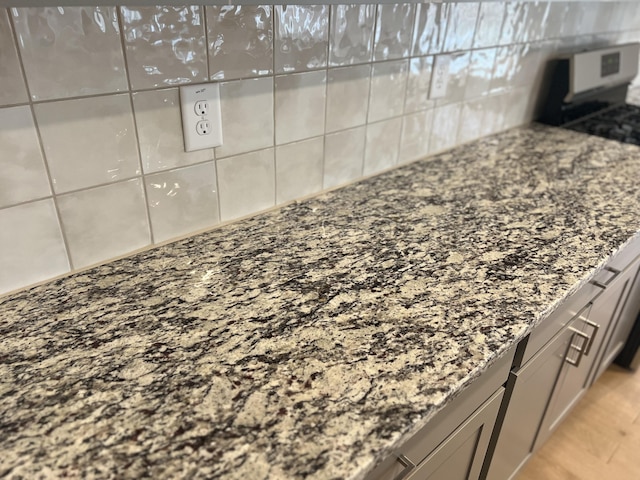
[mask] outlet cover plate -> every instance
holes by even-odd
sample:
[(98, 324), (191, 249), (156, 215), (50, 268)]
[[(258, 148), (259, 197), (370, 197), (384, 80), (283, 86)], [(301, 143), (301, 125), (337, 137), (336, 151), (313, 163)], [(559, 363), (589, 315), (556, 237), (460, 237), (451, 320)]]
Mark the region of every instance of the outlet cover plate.
[(449, 83), (449, 69), (451, 61), (451, 57), (448, 55), (439, 55), (435, 57), (432, 80), (430, 88), (430, 94), (429, 98), (432, 99), (442, 98), (446, 96), (448, 83)]
[[(185, 150), (187, 152), (211, 148), (219, 146), (223, 143), (221, 119), (220, 92), (219, 83), (201, 84), (180, 86), (180, 99)], [(206, 111), (196, 111), (196, 104), (206, 102)], [(210, 128), (205, 129), (206, 133), (201, 135), (201, 125), (207, 122)]]

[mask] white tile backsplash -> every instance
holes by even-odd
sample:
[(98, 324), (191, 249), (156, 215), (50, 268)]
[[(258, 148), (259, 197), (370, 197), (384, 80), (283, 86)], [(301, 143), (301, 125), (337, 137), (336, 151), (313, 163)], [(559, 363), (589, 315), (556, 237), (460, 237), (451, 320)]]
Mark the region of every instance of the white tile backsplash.
[(473, 48), (484, 48), (498, 45), (500, 40), (506, 5), (506, 2), (482, 2), (479, 9), (477, 22), (473, 44)]
[(274, 140), (274, 97), (273, 93), (274, 81), (272, 77), (232, 81), (222, 83), (220, 87), (222, 120), (223, 127), (223, 145), (216, 148), (216, 157), (221, 158), (273, 146)]
[(329, 41), (330, 52), (329, 61), (329, 66), (344, 66), (372, 61), (376, 5), (331, 5), (331, 33)]
[(73, 267), (80, 268), (100, 262), (106, 259), (122, 255), (150, 244), (150, 235), (143, 186), (140, 178), (58, 196), (58, 205), (62, 225), (65, 231)]
[(0, 83), (0, 106), (21, 103), (28, 101), (28, 96), (18, 56), (17, 48), (13, 40), (9, 17), (7, 10), (2, 9), (0, 12)]
[(430, 152), (433, 153), (439, 152), (450, 148), (456, 144), (458, 128), (458, 124), (461, 111), (461, 103), (456, 103), (434, 108), (433, 121), (430, 139)]
[(366, 64), (333, 69), (329, 70), (327, 93), (326, 118), (326, 132), (333, 132), (358, 126), (366, 123), (368, 109), (371, 71), (371, 65)]
[(151, 173), (210, 160), (214, 158), (214, 149), (208, 149), (190, 152), (185, 152), (182, 129), (179, 94), (178, 88), (169, 89), (146, 91), (133, 93), (132, 97), (142, 164), (144, 173)]
[(52, 195), (47, 174), (30, 108), (25, 106), (0, 108), (0, 173), (0, 208)]
[(429, 149), (433, 118), (434, 109), (429, 109), (403, 116), (403, 121), (399, 154), (399, 163), (407, 163), (418, 159), (423, 158), (429, 154)]
[(368, 123), (375, 122), (402, 114), (404, 109), (404, 102), (406, 87), (406, 83), (408, 68), (408, 60), (397, 60), (388, 62), (374, 63), (372, 71), (370, 97), (368, 117)]
[(273, 30), (272, 7), (267, 5), (237, 5), (233, 6), (206, 6), (210, 79), (214, 80), (233, 79), (268, 75), (273, 73)]
[(23, 63), (31, 95), (34, 100), (53, 99), (122, 91), (127, 90), (127, 78), (120, 37), (120, 30), (115, 7), (62, 7), (58, 8), (11, 8)]
[(274, 149), (270, 148), (263, 150), (249, 153), (223, 159), (217, 161), (217, 166), (221, 220), (227, 221), (248, 215), (252, 213), (270, 208), (275, 205), (275, 172)]
[(129, 95), (121, 95), (93, 97), (45, 103), (35, 105), (35, 115), (39, 126), (46, 158), (50, 168), (55, 193), (62, 193), (130, 178), (140, 174), (140, 165), (133, 118)]
[(152, 230), (155, 242), (161, 242), (212, 226), (219, 223), (219, 212), (215, 163), (211, 161), (203, 164), (185, 167), (174, 170), (152, 174), (145, 177), (147, 197)]
[(434, 57), (432, 56), (423, 56), (410, 59), (407, 83), (404, 112), (407, 114), (428, 108), (432, 108), (435, 104), (435, 100), (430, 98), (430, 89)]
[(133, 89), (151, 88), (206, 81), (208, 77), (207, 68), (207, 49), (204, 26), (204, 17), (203, 6), (167, 6), (131, 7), (120, 7), (123, 25), (123, 34), (129, 77)]
[(0, 264), (0, 294), (68, 272), (69, 266), (62, 235), (52, 199), (51, 198), (0, 210)]
[(365, 126), (326, 135), (325, 140), (325, 156), (323, 185), (325, 189), (330, 188), (350, 182), (362, 176), (363, 170), (366, 128)]
[(319, 69), (327, 66), (328, 47), (329, 5), (312, 5), (308, 6), (292, 5), (276, 5), (274, 12), (275, 23), (274, 27), (275, 35), (274, 49), (275, 55), (275, 70), (277, 74)]
[(397, 59), (408, 57), (411, 50), (413, 23), (415, 12), (415, 4), (406, 4), (391, 4), (378, 6), (374, 45), (374, 60), (377, 61)]
[[(12, 245), (17, 263), (1, 265), (4, 292), (156, 243), (162, 242), (353, 181), (364, 176), (532, 120), (544, 64), (557, 54), (593, 47), (640, 40), (637, 2), (444, 2), (416, 4), (281, 6), (264, 5), (108, 7), (0, 8), (0, 228), (16, 216), (24, 216), (24, 226), (17, 226), (20, 245)], [(209, 79), (220, 83), (223, 145), (213, 149), (184, 153), (177, 84), (203, 82)], [(438, 101), (429, 98), (434, 56), (444, 54), (452, 57), (447, 95)], [(51, 264), (45, 264), (41, 251), (53, 252)]]
[(449, 14), (446, 35), (443, 50), (447, 52), (451, 52), (471, 49), (473, 41), (480, 3), (478, 2), (466, 2), (464, 3), (452, 3)]
[(283, 144), (324, 134), (325, 114), (326, 80), (326, 71), (318, 71), (316, 72), (299, 73), (283, 76), (276, 76), (275, 81), (275, 106), (276, 144)]
[(399, 145), (402, 126), (402, 118), (399, 117), (367, 125), (363, 175), (370, 175), (390, 168), (396, 165), (398, 161)]
[(306, 140), (276, 147), (275, 153), (276, 163), (276, 174), (277, 196), (276, 202), (279, 204), (303, 197), (322, 190), (324, 150), (324, 137), (318, 137)]

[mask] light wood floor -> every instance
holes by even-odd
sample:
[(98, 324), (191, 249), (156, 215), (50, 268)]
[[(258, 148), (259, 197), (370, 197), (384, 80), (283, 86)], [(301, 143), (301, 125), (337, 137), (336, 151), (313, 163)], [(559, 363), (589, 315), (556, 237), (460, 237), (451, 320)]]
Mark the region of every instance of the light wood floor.
[(571, 414), (523, 469), (517, 480), (640, 480), (640, 370), (632, 373), (614, 365), (608, 369), (584, 396)]

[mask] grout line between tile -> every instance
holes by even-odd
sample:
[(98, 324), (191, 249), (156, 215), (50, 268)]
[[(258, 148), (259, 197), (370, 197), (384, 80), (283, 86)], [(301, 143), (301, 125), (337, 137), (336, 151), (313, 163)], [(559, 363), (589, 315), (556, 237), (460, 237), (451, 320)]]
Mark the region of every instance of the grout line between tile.
[(326, 153), (326, 141), (328, 117), (327, 117), (329, 98), (329, 85), (330, 77), (329, 75), (330, 51), (332, 28), (333, 6), (329, 4), (328, 9), (327, 41), (326, 52), (326, 57), (327, 59), (325, 69), (325, 91), (324, 116), (322, 150), (322, 185), (321, 190), (324, 190), (324, 183), (326, 159), (325, 157)]
[(125, 66), (125, 72), (129, 89), (128, 94), (130, 110), (134, 128), (133, 131), (138, 161), (139, 170), (140, 174), (131, 178), (139, 178), (142, 185), (143, 199), (148, 226), (149, 241), (152, 245), (155, 244), (150, 212), (149, 208), (148, 193), (144, 175), (138, 129), (138, 123), (132, 93), (128, 59), (126, 52), (125, 35), (124, 22), (120, 6), (116, 8), (116, 12), (120, 33), (121, 48)]
[(214, 171), (215, 175), (216, 193), (217, 199), (218, 199), (217, 203), (218, 223), (222, 222), (221, 207), (220, 184), (218, 169), (218, 160), (216, 159), (217, 160), (213, 160)]
[(203, 19), (202, 23), (204, 31), (205, 48), (206, 64), (207, 73), (206, 78), (207, 76), (207, 82), (211, 82), (211, 71), (209, 59), (209, 45), (208, 28), (207, 11), (205, 5), (198, 5), (201, 11), (202, 19)]
[(13, 17), (8, 9), (7, 11), (9, 24), (19, 60), (19, 64), (23, 78), (29, 101), (28, 105), (30, 110), (37, 139), (39, 148), (45, 169), (52, 199), (57, 220), (70, 271), (74, 271), (74, 267), (67, 235), (64, 227), (56, 193), (54, 188), (54, 184), (46, 154), (39, 124), (36, 115), (30, 87), (25, 70), (21, 51), (19, 47), (16, 28)]

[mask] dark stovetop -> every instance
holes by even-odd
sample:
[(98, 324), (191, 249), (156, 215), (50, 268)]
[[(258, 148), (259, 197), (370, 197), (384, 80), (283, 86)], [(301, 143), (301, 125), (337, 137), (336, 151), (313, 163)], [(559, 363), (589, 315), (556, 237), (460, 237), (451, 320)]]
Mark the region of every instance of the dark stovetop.
[(565, 128), (627, 143), (640, 145), (640, 107), (638, 106), (625, 104), (616, 106), (578, 121), (570, 123), (564, 126)]

